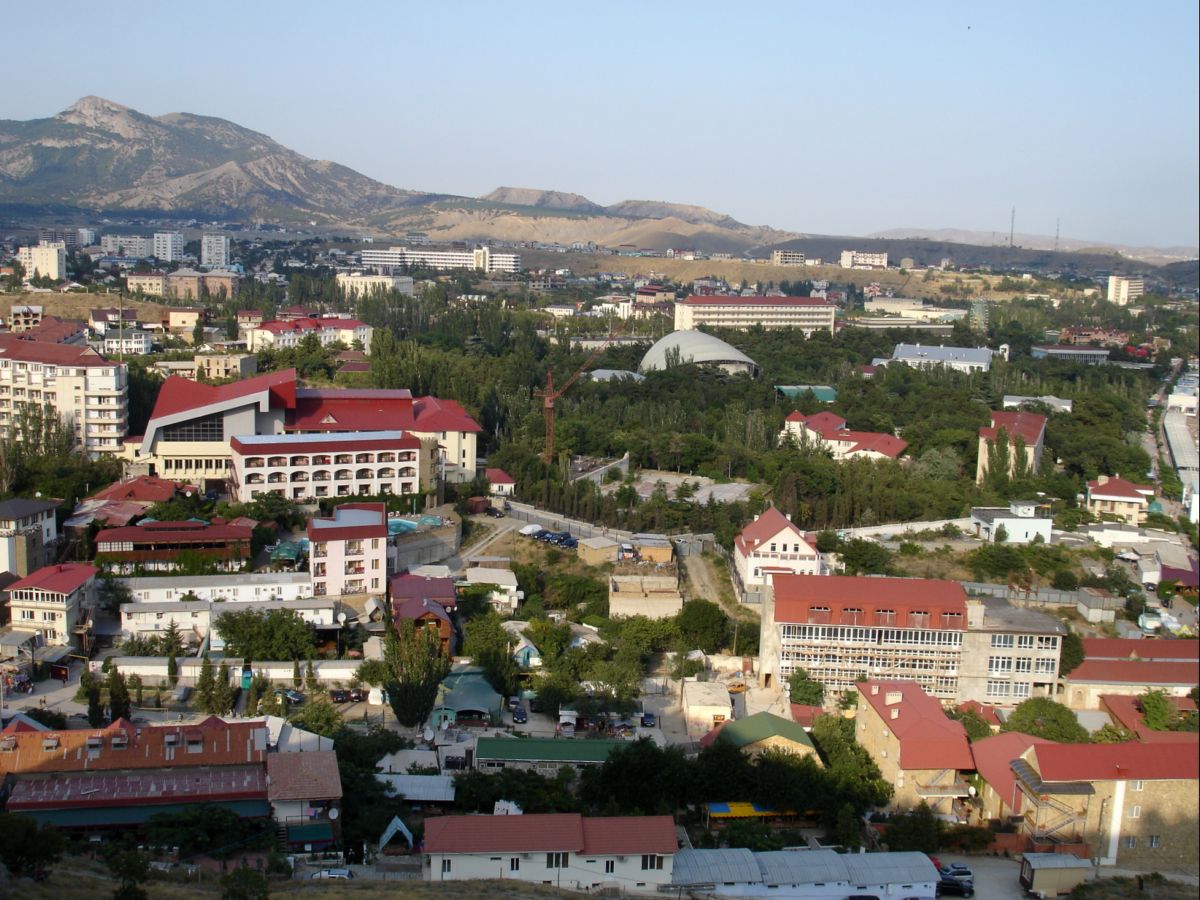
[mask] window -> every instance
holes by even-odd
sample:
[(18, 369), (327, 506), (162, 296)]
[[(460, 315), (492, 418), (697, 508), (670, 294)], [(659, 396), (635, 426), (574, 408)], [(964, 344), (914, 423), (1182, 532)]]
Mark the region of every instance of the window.
[(986, 691), (987, 697), (1006, 697), (1010, 695), (1011, 686), (1008, 682), (1000, 681), (987, 681)]
[(1054, 674), (1056, 667), (1056, 660), (1052, 659), (1038, 659), (1036, 662), (1036, 671), (1040, 674)]
[(1020, 682), (1012, 684), (1012, 695), (1014, 698), (1023, 699), (1027, 698), (1031, 696), (1031, 685), (1027, 682)]
[(451, 872), (452, 860), (447, 858), (443, 858), (441, 862), (441, 870), (442, 874), (447, 874)]
[(223, 416), (220, 412), (211, 415), (201, 417), (177, 424), (168, 426), (163, 429), (161, 440), (169, 442), (220, 442), (225, 440), (223, 425)]
[(1059, 636), (1038, 636), (1038, 649), (1045, 650), (1059, 650)]
[(1017, 658), (1015, 661), (1015, 671), (1019, 673), (1031, 673), (1033, 660), (1029, 658)]
[(569, 853), (565, 852), (551, 852), (546, 854), (546, 868), (550, 869), (557, 868), (567, 868), (569, 861)]
[(991, 636), (991, 646), (994, 648), (1012, 648), (1014, 645), (1014, 636), (1010, 634), (996, 634)]
[(1137, 838), (1134, 836), (1127, 836), (1124, 840), (1124, 845), (1126, 849), (1135, 849), (1137, 845)]
[(1133, 791), (1144, 791), (1144, 780), (1136, 780), (1132, 782), (1130, 786)]
[(1161, 835), (1150, 835), (1148, 838), (1148, 846), (1152, 849), (1158, 849), (1161, 845)]
[(1013, 659), (1010, 657), (1003, 657), (991, 656), (988, 661), (988, 668), (989, 674), (1002, 674), (1011, 672), (1013, 669)]
[(1020, 649), (1032, 649), (1034, 646), (1034, 636), (1030, 635), (1021, 635), (1017, 637), (1017, 647)]
[(641, 868), (643, 871), (654, 870), (661, 870), (663, 866), (663, 856), (652, 854), (643, 854), (641, 858)]
[(1140, 818), (1141, 812), (1141, 805), (1133, 805), (1129, 811), (1129, 819), (1136, 819)]
[(516, 872), (520, 870), (520, 857), (511, 857), (509, 861), (509, 872)]
[(615, 871), (615, 861), (610, 859), (605, 861), (605, 874), (613, 874)]

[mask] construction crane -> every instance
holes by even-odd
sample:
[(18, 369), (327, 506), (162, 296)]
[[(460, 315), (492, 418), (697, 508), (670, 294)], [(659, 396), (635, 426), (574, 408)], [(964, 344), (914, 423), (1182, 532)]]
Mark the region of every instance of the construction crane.
[(547, 465), (552, 464), (554, 451), (555, 419), (555, 403), (605, 351), (613, 340), (620, 336), (628, 320), (626, 320), (614, 331), (609, 334), (603, 341), (560, 387), (555, 390), (552, 370), (548, 370), (546, 388), (535, 392), (535, 396), (543, 397), (543, 404), (546, 428), (546, 434), (543, 458)]

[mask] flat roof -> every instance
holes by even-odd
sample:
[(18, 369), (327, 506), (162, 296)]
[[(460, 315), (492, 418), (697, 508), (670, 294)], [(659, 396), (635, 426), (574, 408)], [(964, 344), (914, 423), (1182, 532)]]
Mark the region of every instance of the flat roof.
[(978, 598), (985, 608), (983, 631), (1022, 631), (1046, 634), (1066, 635), (1067, 631), (1065, 624), (1060, 620), (1046, 613), (1033, 609), (1017, 607), (1004, 598), (994, 597)]
[(117, 579), (132, 590), (163, 587), (180, 588), (213, 588), (226, 586), (286, 584), (297, 585), (311, 583), (311, 575), (307, 572), (267, 572), (257, 573), (222, 575), (196, 576), (172, 575), (168, 580), (161, 577), (134, 577)]
[(614, 748), (629, 745), (622, 740), (537, 738), (524, 739), (481, 737), (477, 739), (475, 756), (477, 760), (492, 759), (511, 761), (591, 762), (603, 763)]
[(301, 445), (309, 443), (328, 443), (335, 440), (340, 443), (351, 443), (369, 441), (398, 440), (405, 437), (405, 432), (398, 430), (351, 432), (339, 432), (334, 439), (323, 433), (295, 433), (237, 436), (239, 443), (249, 446), (263, 444), (263, 445), (286, 444)]

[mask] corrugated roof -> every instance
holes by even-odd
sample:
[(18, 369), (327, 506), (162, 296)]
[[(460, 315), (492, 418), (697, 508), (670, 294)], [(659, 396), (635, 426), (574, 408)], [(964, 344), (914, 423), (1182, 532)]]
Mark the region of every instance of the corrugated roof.
[(674, 856), (672, 875), (672, 884), (678, 886), (711, 884), (720, 885), (728, 883), (739, 884), (759, 884), (762, 879), (755, 853), (745, 848), (724, 849), (681, 849)]
[(1025, 411), (1013, 412), (992, 411), (990, 427), (979, 428), (979, 436), (989, 441), (997, 439), (1000, 428), (1006, 430), (1010, 441), (1017, 437), (1021, 438), (1028, 447), (1033, 447), (1044, 435), (1047, 419), (1044, 415)]
[(426, 819), (424, 853), (538, 852), (543, 851), (582, 852), (584, 845), (582, 818), (579, 814), (529, 814), (509, 816), (448, 816)]
[(455, 785), (453, 776), (445, 775), (417, 775), (378, 773), (375, 777), (379, 781), (392, 787), (396, 797), (412, 802), (438, 802), (453, 803), (455, 798)]
[(1118, 780), (1200, 780), (1200, 756), (1194, 743), (1183, 744), (1143, 743), (1134, 741), (1116, 744), (1046, 744), (1033, 748), (1033, 762), (1043, 782), (1092, 782)]
[(1030, 747), (1051, 742), (1018, 732), (1006, 732), (976, 741), (970, 745), (975, 762), (976, 770), (1015, 815), (1022, 811), (1023, 796), (1016, 786), (1016, 780), (1012, 767), (1013, 761), (1019, 759)]
[(1143, 660), (1200, 662), (1200, 639), (1151, 640), (1116, 638), (1083, 638), (1084, 656), (1089, 660)]
[(810, 748), (814, 746), (808, 734), (800, 724), (764, 711), (740, 719), (728, 721), (702, 738), (701, 745), (707, 745), (719, 740), (729, 742), (740, 748), (773, 737), (780, 737)]
[(1195, 662), (1086, 659), (1067, 676), (1069, 682), (1077, 683), (1122, 684), (1157, 686), (1195, 686), (1200, 678), (1200, 673)]
[[(776, 598), (775, 621), (781, 623), (803, 623), (870, 626), (889, 624), (895, 627), (923, 627), (947, 630), (966, 631), (966, 594), (958, 582), (921, 579), (779, 574), (772, 577)], [(928, 623), (923, 625), (910, 624), (909, 613), (929, 612)], [(888, 611), (896, 613), (892, 622), (884, 622), (878, 614)]]
[(606, 854), (655, 854), (672, 855), (679, 849), (673, 817), (669, 815), (625, 817), (586, 817), (582, 818), (585, 853)]
[(66, 595), (78, 589), (97, 574), (99, 570), (93, 566), (81, 563), (67, 563), (58, 565), (47, 566), (37, 570), (26, 577), (8, 586), (7, 591), (36, 590)]

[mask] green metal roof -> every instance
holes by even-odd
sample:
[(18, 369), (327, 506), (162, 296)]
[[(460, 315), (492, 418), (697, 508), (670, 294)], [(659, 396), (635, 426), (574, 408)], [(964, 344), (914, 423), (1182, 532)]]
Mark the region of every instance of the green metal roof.
[[(163, 814), (177, 815), (196, 806), (195, 802), (182, 804), (147, 805), (65, 810), (21, 810), (17, 813), (57, 827), (94, 827), (146, 824), (154, 815)], [(246, 800), (240, 801), (217, 802), (212, 804), (233, 811), (243, 818), (267, 818), (270, 814), (269, 804), (264, 800)]]
[(287, 825), (287, 838), (290, 843), (316, 843), (333, 840), (333, 834), (332, 825), (328, 822)]
[(835, 402), (838, 397), (837, 389), (829, 385), (775, 385), (775, 389), (790, 400), (794, 400), (809, 392), (819, 401), (824, 403)]
[(728, 722), (719, 733), (719, 739), (731, 742), (739, 748), (773, 737), (780, 737), (811, 748), (814, 746), (810, 737), (801, 725), (768, 712), (760, 712), (745, 718)]
[(534, 738), (526, 739), (492, 738), (481, 737), (477, 740), (476, 759), (491, 759), (513, 761), (543, 761), (568, 763), (579, 762), (603, 763), (614, 748), (628, 744), (621, 740)]

